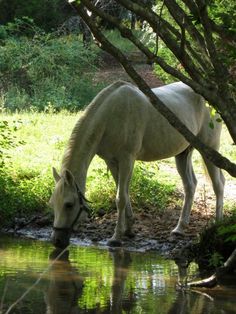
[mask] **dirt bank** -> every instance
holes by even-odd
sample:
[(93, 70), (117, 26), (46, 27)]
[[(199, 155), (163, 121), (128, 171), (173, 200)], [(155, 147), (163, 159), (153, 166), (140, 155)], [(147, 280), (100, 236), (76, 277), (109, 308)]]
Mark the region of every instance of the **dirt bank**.
[[(208, 225), (212, 215), (207, 216), (204, 211), (202, 214), (201, 202), (198, 207), (193, 210), (191, 217), (191, 221), (185, 237), (174, 237), (170, 235), (171, 230), (176, 226), (180, 211), (180, 207), (172, 208), (167, 208), (164, 212), (159, 213), (154, 209), (135, 209), (134, 213), (135, 219), (134, 229), (135, 237), (131, 239), (127, 238), (123, 238), (123, 247), (129, 250), (143, 252), (153, 250), (165, 256), (170, 256), (183, 247), (188, 246), (197, 239), (199, 233)], [(105, 213), (101, 210), (98, 216), (91, 217), (85, 222), (79, 226), (78, 232), (74, 233), (71, 240), (72, 244), (85, 246), (92, 245), (106, 247), (107, 241), (113, 234), (117, 217), (115, 209), (109, 213)], [(29, 223), (23, 220), (17, 222), (14, 228), (8, 230), (8, 233), (12, 233), (18, 236), (42, 240), (50, 241), (52, 229), (52, 215), (47, 215), (43, 217), (36, 217)]]

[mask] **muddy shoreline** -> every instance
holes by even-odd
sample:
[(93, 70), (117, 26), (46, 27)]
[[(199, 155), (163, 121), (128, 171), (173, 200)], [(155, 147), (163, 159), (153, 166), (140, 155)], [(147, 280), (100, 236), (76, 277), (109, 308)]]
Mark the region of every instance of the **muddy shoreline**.
[[(174, 258), (180, 255), (184, 248), (190, 248), (193, 243), (197, 241), (200, 232), (208, 226), (210, 217), (203, 217), (198, 210), (193, 211), (191, 215), (191, 221), (184, 237), (180, 236), (171, 236), (171, 231), (177, 223), (180, 212), (180, 208), (167, 208), (164, 212), (158, 214), (155, 210), (145, 209), (135, 210), (135, 219), (134, 228), (135, 238), (123, 238), (122, 247), (129, 251), (141, 252), (154, 251), (159, 254), (168, 258)], [(90, 246), (95, 246), (104, 248), (108, 248), (107, 243), (108, 239), (112, 236), (115, 227), (117, 216), (115, 209), (109, 213), (100, 212), (97, 216), (91, 217), (85, 222), (78, 227), (78, 231), (73, 233), (71, 240), (71, 245)], [(40, 217), (36, 217), (29, 223), (22, 221), (18, 221), (14, 227), (3, 231), (14, 236), (44, 241), (50, 241), (52, 230), (52, 216), (47, 215)]]

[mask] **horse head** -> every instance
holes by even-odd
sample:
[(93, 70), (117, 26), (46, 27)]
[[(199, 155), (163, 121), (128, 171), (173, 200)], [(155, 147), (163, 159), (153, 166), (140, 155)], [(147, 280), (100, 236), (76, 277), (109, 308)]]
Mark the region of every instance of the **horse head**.
[(47, 289), (45, 289), (45, 298), (47, 309), (47, 314), (71, 314), (80, 313), (80, 310), (78, 306), (78, 300), (82, 294), (83, 290), (83, 279), (79, 273), (77, 267), (70, 263), (69, 255), (69, 251), (59, 249), (55, 249), (49, 256), (50, 264), (48, 275), (48, 282)]
[(54, 246), (60, 248), (64, 248), (69, 245), (70, 236), (76, 225), (80, 219), (83, 211), (87, 209), (85, 203), (85, 199), (78, 186), (72, 173), (68, 170), (63, 171), (61, 175), (58, 174), (55, 168), (53, 168), (53, 174), (55, 181), (56, 185), (53, 193), (49, 202), (54, 211), (54, 219), (52, 239)]

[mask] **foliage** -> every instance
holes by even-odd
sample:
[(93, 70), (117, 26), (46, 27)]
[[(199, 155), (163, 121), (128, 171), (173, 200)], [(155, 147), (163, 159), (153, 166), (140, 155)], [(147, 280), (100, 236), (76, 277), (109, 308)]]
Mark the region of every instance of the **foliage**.
[(18, 37), (25, 36), (27, 35), (31, 37), (35, 36), (36, 33), (41, 34), (45, 33), (44, 32), (41, 28), (36, 25), (33, 19), (26, 16), (25, 16), (20, 19), (16, 17), (13, 21), (8, 23), (4, 26), (2, 24), (1, 28), (3, 36), (0, 35), (0, 39), (5, 39), (9, 36), (13, 36)]
[(223, 256), (219, 253), (217, 252), (213, 252), (213, 253), (210, 258), (209, 261), (209, 266), (215, 268), (216, 268), (223, 265), (224, 261), (224, 260)]
[(226, 218), (222, 221), (214, 224), (205, 230), (200, 236), (199, 242), (196, 246), (195, 254), (195, 258), (201, 269), (209, 269), (216, 268), (222, 265), (228, 257), (233, 251), (236, 245), (236, 212), (232, 212), (231, 216)]
[(0, 168), (2, 168), (4, 164), (4, 156), (5, 158), (3, 149), (4, 150), (12, 146), (13, 144), (11, 131), (8, 124), (8, 121), (3, 120), (1, 121), (0, 122)]
[[(236, 5), (233, 1), (229, 0), (225, 1), (217, 0), (212, 0), (208, 2), (209, 4), (209, 16), (219, 25), (223, 25), (224, 31), (228, 33), (233, 36), (236, 32)], [(170, 66), (177, 69), (185, 74), (183, 65), (179, 62), (176, 56), (171, 51), (160, 37), (158, 37), (150, 26), (147, 23), (144, 28), (145, 32), (149, 33), (152, 39), (149, 43), (149, 48), (160, 57)], [(229, 68), (234, 67), (236, 55), (235, 51), (235, 47), (230, 40), (222, 40), (218, 36), (214, 36), (217, 44), (217, 50), (221, 52), (221, 58), (224, 63), (228, 65)], [(153, 7), (153, 11), (154, 11), (167, 21), (173, 26), (177, 28), (179, 27), (172, 15), (163, 4), (162, 2), (157, 2), (156, 6)], [(169, 83), (178, 80), (164, 70), (162, 68), (159, 64), (154, 64), (154, 70), (158, 77), (160, 77), (165, 83)], [(199, 17), (197, 14), (196, 16), (187, 10), (183, 3), (179, 2), (179, 6), (184, 10), (185, 10), (190, 19), (194, 22), (195, 27), (201, 30)], [(193, 47), (197, 52), (199, 49), (193, 39), (186, 34), (185, 34)]]
[(90, 207), (95, 214), (99, 209), (103, 209), (107, 211), (115, 208), (115, 186), (114, 181), (111, 175), (108, 171), (103, 161), (97, 157), (95, 157), (95, 160), (93, 160), (89, 170), (87, 181), (87, 192), (86, 196), (91, 202)]
[[(168, 48), (162, 39), (154, 32), (152, 27), (148, 23), (144, 23), (143, 31), (145, 32), (145, 37), (148, 37), (149, 39), (146, 44), (152, 53), (159, 56), (161, 58), (169, 65), (179, 70), (183, 71), (183, 68), (178, 60), (174, 54)], [(159, 78), (166, 84), (171, 83), (178, 80), (170, 74), (165, 71), (158, 63), (154, 63), (154, 72), (157, 76)], [(157, 4), (153, 8), (154, 11), (161, 16), (166, 19), (172, 24), (176, 24), (169, 14), (167, 9), (161, 2), (157, 2)]]
[[(172, 53), (167, 49), (165, 45), (161, 42), (159, 46), (158, 55), (164, 59), (168, 64), (170, 64), (175, 67), (181, 67), (181, 66), (178, 61)], [(166, 84), (171, 83), (175, 81), (177, 81), (174, 77), (163, 70), (160, 65), (156, 64), (154, 66), (154, 72), (157, 76), (159, 78)]]
[(6, 161), (9, 157), (8, 153), (7, 155), (7, 150), (11, 148), (13, 148), (20, 144), (23, 144), (23, 141), (19, 140), (16, 140), (16, 137), (14, 133), (16, 132), (21, 122), (20, 120), (16, 121), (13, 121), (12, 125), (11, 126), (7, 120), (3, 120), (1, 121), (0, 122), (0, 170), (2, 170), (2, 169), (6, 163)]
[(236, 18), (235, 20), (236, 14), (236, 5), (235, 1), (229, 0), (222, 1), (220, 0), (210, 0), (209, 3), (209, 12), (211, 17), (214, 18), (217, 23), (224, 26), (225, 30), (232, 34), (236, 32)]
[[(1, 224), (8, 224), (14, 222), (15, 218), (23, 218), (28, 219), (32, 214), (42, 212), (48, 209), (47, 205), (53, 185), (53, 181), (51, 173), (51, 166), (50, 161), (53, 156), (48, 156), (47, 145), (50, 146), (47, 137), (51, 127), (55, 128), (58, 124), (55, 124), (55, 119), (44, 119), (49, 123), (45, 125), (41, 119), (39, 114), (30, 114), (28, 115), (5, 115), (4, 120), (8, 121), (8, 125), (12, 125), (13, 121), (21, 121), (14, 133), (14, 145), (8, 145), (7, 150), (4, 151), (4, 165), (1, 169), (0, 174), (0, 192), (1, 196), (0, 203), (0, 210)], [(59, 147), (58, 136), (51, 139), (53, 147)], [(5, 160), (5, 153), (10, 157)], [(62, 127), (64, 116), (60, 121)], [(47, 129), (47, 134), (44, 130)], [(47, 161), (45, 164), (45, 158)]]
[(218, 230), (218, 234), (223, 237), (225, 238), (225, 242), (232, 242), (236, 243), (236, 212), (235, 212), (232, 219), (224, 224), (220, 226), (219, 226)]
[(131, 42), (124, 39), (117, 30), (111, 30), (109, 31), (105, 31), (106, 36), (109, 40), (110, 41), (120, 49), (125, 50), (126, 53), (134, 52), (132, 51), (136, 50), (136, 48)]
[[(3, 24), (12, 23), (15, 18), (20, 19), (28, 17), (34, 20), (37, 26), (38, 26), (46, 31), (50, 31), (56, 28), (62, 24), (66, 19), (74, 14), (74, 12), (70, 6), (66, 1), (62, 0), (53, 0), (49, 1), (45, 0), (31, 0), (20, 2), (17, 0), (0, 0), (0, 23)], [(20, 30), (25, 34), (29, 34), (24, 32), (24, 28)]]
[[(1, 221), (8, 221), (15, 217), (15, 213), (17, 212), (19, 216), (27, 216), (30, 212), (40, 208), (44, 205), (41, 201), (40, 196), (42, 189), (37, 181), (37, 176), (34, 176), (25, 178), (22, 173), (18, 177), (13, 175), (14, 164), (12, 161), (12, 156), (9, 150), (16, 150), (20, 146), (25, 144), (25, 142), (17, 137), (17, 130), (20, 129), (22, 121), (20, 119), (11, 121), (5, 120), (0, 121), (0, 148), (1, 146), (0, 155), (0, 186), (1, 194), (0, 215)], [(37, 188), (37, 193), (34, 192)]]
[[(50, 188), (52, 184), (52, 181), (50, 177), (44, 177), (38, 173), (31, 173), (31, 177), (25, 176), (19, 174), (14, 177), (9, 173), (10, 167), (9, 167), (8, 171), (1, 170), (0, 175), (1, 204), (0, 210), (1, 224), (9, 225), (14, 222), (16, 218), (23, 218), (27, 220), (31, 217), (32, 214), (38, 214), (43, 212), (47, 207), (47, 199), (49, 199), (50, 193)], [(49, 181), (51, 183), (49, 186)]]
[[(41, 31), (37, 30), (33, 38), (21, 37), (13, 37), (9, 35), (3, 40), (0, 49), (0, 73), (1, 107), (11, 110), (28, 110), (33, 107), (39, 110), (43, 110), (48, 107), (52, 107), (56, 110), (61, 110), (66, 107), (69, 110), (81, 109), (88, 104), (102, 86), (102, 84), (97, 83), (91, 84), (96, 68), (95, 64), (98, 57), (98, 51), (95, 49), (85, 49), (79, 37), (75, 35), (71, 35), (58, 37), (54, 34), (45, 34)], [(12, 25), (5, 27), (8, 34), (12, 31)]]

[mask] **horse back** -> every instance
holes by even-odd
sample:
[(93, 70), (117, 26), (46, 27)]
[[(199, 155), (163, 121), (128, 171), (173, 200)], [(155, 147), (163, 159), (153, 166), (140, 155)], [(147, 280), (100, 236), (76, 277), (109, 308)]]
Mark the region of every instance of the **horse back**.
[[(97, 152), (104, 158), (111, 158), (125, 152), (133, 155), (135, 159), (148, 160), (154, 160), (166, 158), (177, 155), (185, 149), (189, 144), (180, 133), (173, 128), (169, 123), (153, 106), (145, 95), (136, 87), (129, 83), (124, 82), (120, 82), (111, 85), (108, 93), (99, 98), (100, 102), (99, 109), (96, 114), (96, 119), (102, 122), (100, 129), (104, 129), (99, 143)], [(200, 135), (205, 141), (208, 136), (209, 121), (209, 111), (205, 106), (203, 98), (186, 85), (179, 82), (153, 89), (153, 91), (158, 97), (195, 135)]]

